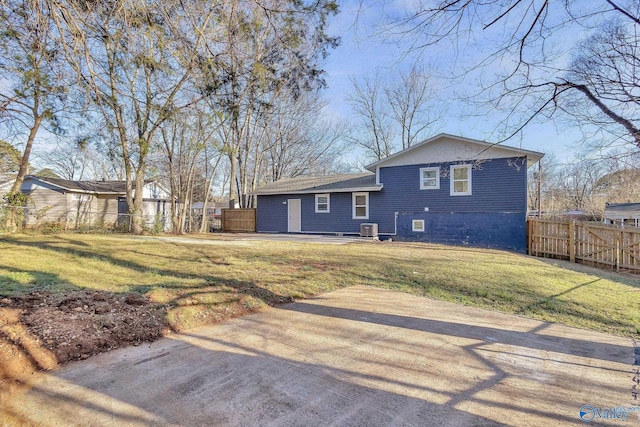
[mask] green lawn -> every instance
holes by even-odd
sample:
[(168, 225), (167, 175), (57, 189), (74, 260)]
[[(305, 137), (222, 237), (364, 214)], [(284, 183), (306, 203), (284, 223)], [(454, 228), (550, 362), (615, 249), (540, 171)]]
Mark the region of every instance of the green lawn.
[(131, 236), (63, 234), (42, 236), (22, 235), (5, 235), (0, 237), (0, 296), (9, 296), (40, 290), (55, 292), (76, 289), (96, 289), (114, 292), (141, 292), (155, 301), (169, 304), (168, 321), (175, 329), (185, 329), (210, 323), (233, 315), (296, 298), (301, 298), (356, 284), (393, 289), (438, 299), (627, 336), (640, 334), (640, 280), (563, 262), (538, 259), (507, 252), (412, 243), (360, 242), (341, 246), (263, 241), (237, 241), (225, 236), (212, 237), (202, 244), (186, 244)]

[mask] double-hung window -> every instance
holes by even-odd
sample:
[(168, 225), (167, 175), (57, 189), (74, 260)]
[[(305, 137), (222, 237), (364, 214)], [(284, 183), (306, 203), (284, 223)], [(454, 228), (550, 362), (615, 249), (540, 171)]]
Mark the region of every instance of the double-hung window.
[(450, 165), (450, 195), (455, 196), (472, 195), (472, 182), (471, 165)]
[(315, 213), (329, 213), (330, 211), (330, 195), (328, 194), (316, 194), (315, 197)]
[(353, 217), (353, 219), (369, 219), (369, 192), (362, 192), (360, 193), (352, 193)]
[(420, 168), (420, 190), (435, 189), (440, 189), (440, 167), (429, 167), (427, 168)]

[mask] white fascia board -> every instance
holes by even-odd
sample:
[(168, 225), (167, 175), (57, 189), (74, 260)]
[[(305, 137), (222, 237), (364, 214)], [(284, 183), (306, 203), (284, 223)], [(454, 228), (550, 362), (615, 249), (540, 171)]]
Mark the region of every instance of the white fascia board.
[(381, 191), (383, 187), (383, 183), (378, 186), (337, 189), (314, 189), (294, 191), (268, 192), (258, 192), (252, 193), (257, 196), (278, 195), (301, 194), (326, 194), (339, 193), (362, 192), (366, 192)]

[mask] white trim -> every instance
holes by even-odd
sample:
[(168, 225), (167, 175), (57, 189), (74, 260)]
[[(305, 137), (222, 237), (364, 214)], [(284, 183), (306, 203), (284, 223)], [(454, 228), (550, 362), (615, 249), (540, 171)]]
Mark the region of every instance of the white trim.
[[(468, 164), (460, 164), (456, 165), (450, 165), (450, 196), (463, 196), (472, 195), (472, 165)], [(454, 169), (467, 169), (467, 174), (468, 190), (464, 192), (454, 192)]]
[[(419, 177), (420, 181), (419, 182), (421, 191), (422, 190), (427, 190), (436, 189), (434, 190), (440, 189), (440, 168), (439, 166), (437, 167), (428, 167), (420, 168), (419, 171)], [(432, 171), (436, 172), (436, 176), (435, 177), (436, 181), (435, 186), (425, 186), (424, 183), (424, 178), (423, 173), (426, 171)]]
[(378, 166), (375, 171), (376, 177), (376, 183), (377, 185), (381, 185), (380, 180), (380, 169)]
[[(323, 193), (321, 194), (316, 194), (315, 197), (315, 213), (330, 213), (330, 194), (328, 193)], [(327, 205), (327, 209), (325, 210), (319, 210), (319, 200), (318, 202), (319, 197), (326, 197), (326, 203), (322, 203)]]
[[(412, 221), (412, 231), (415, 232), (425, 232), (425, 220), (421, 219), (415, 219), (413, 220)], [(420, 227), (416, 227), (417, 224), (421, 224), (421, 226)]]
[[(352, 219), (369, 219), (369, 212), (370, 208), (369, 203), (369, 193), (367, 192), (355, 192), (353, 193), (352, 194)], [(366, 210), (366, 215), (364, 216), (357, 216), (356, 213), (356, 197), (358, 196), (365, 196), (365, 204), (364, 206)], [(359, 205), (360, 208), (363, 205)]]

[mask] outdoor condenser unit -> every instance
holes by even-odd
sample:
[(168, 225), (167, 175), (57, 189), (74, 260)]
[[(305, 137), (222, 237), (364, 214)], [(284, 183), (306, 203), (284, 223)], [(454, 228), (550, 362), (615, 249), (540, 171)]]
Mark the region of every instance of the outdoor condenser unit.
[(378, 224), (376, 223), (361, 223), (360, 226), (360, 235), (361, 237), (365, 237), (378, 238)]

